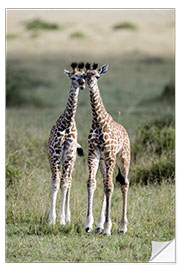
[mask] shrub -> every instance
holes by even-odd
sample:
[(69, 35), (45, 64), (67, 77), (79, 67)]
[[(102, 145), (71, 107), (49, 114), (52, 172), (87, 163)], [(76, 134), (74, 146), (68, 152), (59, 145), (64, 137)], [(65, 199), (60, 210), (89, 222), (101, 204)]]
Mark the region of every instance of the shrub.
[(175, 85), (174, 81), (173, 81), (169, 82), (169, 83), (165, 85), (162, 93), (161, 98), (165, 99), (171, 102), (173, 102), (171, 101), (175, 102)]
[(10, 40), (18, 38), (18, 35), (16, 34), (7, 34), (6, 37), (9, 41)]
[(136, 30), (137, 28), (138, 27), (134, 24), (129, 22), (124, 22), (116, 24), (113, 26), (114, 31), (115, 30), (121, 30), (125, 29), (130, 30)]
[(35, 19), (31, 21), (27, 23), (26, 22), (26, 26), (27, 30), (57, 30), (61, 28), (57, 25), (58, 24), (46, 22), (42, 20), (38, 19)]
[(175, 180), (175, 161), (174, 156), (172, 157), (163, 157), (155, 159), (150, 165), (141, 166), (137, 166), (133, 169), (132, 174), (133, 172), (133, 181), (135, 181), (135, 183), (139, 183), (147, 185), (147, 184), (154, 183), (160, 183), (164, 181), (169, 182), (174, 182)]
[(73, 38), (81, 38), (79, 39), (84, 38), (87, 36), (82, 32), (75, 32), (71, 34), (70, 37)]
[(135, 140), (135, 143), (132, 145), (134, 158), (135, 160), (137, 156), (145, 151), (150, 153), (157, 154), (158, 156), (162, 155), (164, 151), (174, 151), (175, 143), (175, 137), (174, 120), (175, 119), (171, 118), (166, 117), (168, 118), (158, 119), (156, 120), (142, 125), (142, 126), (138, 128), (137, 136)]
[(153, 121), (147, 123), (138, 128), (138, 131), (133, 144), (132, 145), (132, 164), (131, 177), (135, 183), (140, 183), (147, 184), (156, 182), (160, 183), (164, 181), (174, 182), (175, 178), (175, 137), (174, 118), (169, 117), (165, 117), (162, 119), (157, 119)]

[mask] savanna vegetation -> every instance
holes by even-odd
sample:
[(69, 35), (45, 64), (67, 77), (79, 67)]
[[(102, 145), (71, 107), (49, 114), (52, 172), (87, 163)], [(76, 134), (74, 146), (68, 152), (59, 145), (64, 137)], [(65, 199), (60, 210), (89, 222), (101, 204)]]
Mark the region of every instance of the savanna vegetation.
[[(151, 241), (168, 241), (175, 238), (175, 112), (174, 60), (170, 57), (154, 56), (141, 53), (131, 53), (118, 56), (93, 56), (89, 54), (70, 54), (64, 55), (60, 53), (48, 55), (9, 54), (7, 58), (6, 83), (6, 226), (6, 262), (148, 262), (151, 256)], [(72, 223), (63, 227), (58, 224), (54, 226), (48, 226), (48, 214), (51, 197), (51, 177), (46, 150), (50, 129), (64, 109), (68, 97), (69, 87), (69, 81), (62, 71), (70, 68), (71, 61), (81, 61), (98, 62), (102, 64), (109, 64), (109, 71), (98, 81), (105, 107), (115, 120), (125, 126), (130, 136), (131, 146), (131, 164), (129, 176), (130, 185), (128, 199), (128, 232), (124, 235), (119, 234), (120, 222), (122, 207), (122, 197), (119, 184), (114, 181), (115, 185), (112, 201), (112, 236), (107, 238), (94, 232), (85, 234), (85, 224), (87, 205), (87, 192), (86, 185), (88, 176), (87, 157), (87, 137), (92, 120), (88, 89), (80, 92), (76, 119), (78, 130), (78, 140), (84, 150), (84, 157), (77, 157), (73, 174), (73, 180), (71, 192), (71, 207)], [(103, 192), (101, 175), (98, 171), (94, 203), (94, 216), (96, 224), (101, 205), (101, 201)], [(82, 38), (81, 32), (74, 31), (74, 37)], [(35, 23), (35, 27), (42, 27), (43, 20)], [(58, 196), (57, 212), (60, 204), (60, 196)], [(14, 42), (12, 37), (8, 42)], [(115, 171), (114, 180), (117, 172)]]

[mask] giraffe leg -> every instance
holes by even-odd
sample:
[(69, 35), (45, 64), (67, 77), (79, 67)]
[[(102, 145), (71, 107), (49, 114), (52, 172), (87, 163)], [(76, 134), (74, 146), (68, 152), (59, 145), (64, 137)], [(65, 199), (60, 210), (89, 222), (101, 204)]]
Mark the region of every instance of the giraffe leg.
[(61, 225), (65, 225), (67, 223), (65, 222), (70, 222), (70, 215), (71, 217), (70, 210), (70, 205), (69, 207), (70, 201), (70, 191), (72, 179), (72, 176), (71, 176), (73, 168), (72, 163), (74, 164), (74, 160), (70, 158), (70, 159), (64, 161), (62, 167), (61, 187), (62, 194), (61, 197), (61, 202), (59, 216), (59, 221)]
[(70, 204), (70, 191), (71, 185), (70, 185), (67, 191), (66, 198), (65, 213), (65, 219), (66, 223), (70, 223), (71, 219)]
[[(104, 229), (105, 216), (106, 200), (106, 195), (104, 192), (103, 197), (102, 204), (99, 217), (98, 216), (98, 221), (96, 229), (97, 234), (98, 233), (102, 233), (102, 232)], [(103, 177), (103, 182), (105, 181), (106, 177), (106, 168), (104, 160), (100, 160), (100, 170)]]
[(111, 199), (113, 191), (114, 186), (113, 185), (113, 173), (115, 165), (115, 160), (108, 160), (110, 161), (106, 162), (106, 180), (104, 182), (104, 190), (106, 198), (106, 213), (104, 227), (104, 235), (111, 235), (111, 231), (112, 223), (110, 217), (111, 203)]
[(49, 224), (55, 224), (56, 218), (56, 204), (57, 194), (59, 189), (60, 181), (60, 165), (58, 164), (54, 164), (56, 165), (51, 166), (52, 176), (52, 185), (51, 183), (52, 191), (52, 199), (50, 208), (49, 213)]
[(98, 218), (98, 224), (97, 222), (96, 232), (98, 233), (102, 233), (104, 229), (105, 217), (106, 201), (106, 194), (104, 194), (103, 197), (101, 209), (100, 214)]
[(96, 188), (96, 179), (95, 179), (98, 168), (99, 163), (99, 159), (95, 156), (89, 156), (88, 159), (89, 172), (89, 176), (87, 184), (88, 196), (88, 208), (86, 220), (86, 232), (90, 232), (93, 228), (93, 225), (94, 221), (92, 209), (93, 201), (94, 192)]
[(127, 200), (129, 184), (128, 177), (129, 168), (130, 160), (130, 152), (126, 150), (130, 149), (128, 148), (129, 149), (124, 148), (119, 154), (118, 152), (117, 159), (118, 173), (118, 174), (115, 181), (120, 182), (120, 186), (122, 194), (123, 200), (122, 214), (121, 221), (120, 229), (120, 233), (126, 233), (127, 231), (127, 222), (128, 224), (127, 215)]
[(65, 208), (66, 196), (68, 188), (67, 179), (61, 179), (61, 193), (62, 191), (61, 198), (61, 202), (59, 216), (59, 221), (61, 225), (65, 225), (66, 224), (65, 219)]

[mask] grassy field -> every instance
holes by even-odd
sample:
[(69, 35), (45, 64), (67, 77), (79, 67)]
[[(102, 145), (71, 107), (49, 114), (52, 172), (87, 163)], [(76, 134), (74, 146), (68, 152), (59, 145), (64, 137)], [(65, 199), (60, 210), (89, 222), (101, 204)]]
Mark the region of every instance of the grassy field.
[[(155, 47), (151, 54), (143, 52), (128, 52), (123, 55), (97, 54), (81, 53), (76, 51), (65, 54), (61, 53), (46, 54), (45, 49), (43, 54), (24, 53), (28, 40), (22, 34), (8, 39), (7, 76), (7, 84), (6, 93), (7, 97), (6, 124), (6, 262), (148, 262), (151, 255), (151, 241), (169, 241), (175, 237), (175, 206), (174, 165), (175, 153), (174, 146), (175, 142), (174, 119), (174, 60), (172, 55), (166, 54), (162, 55), (154, 54)], [(112, 237), (97, 235), (94, 230), (91, 234), (85, 234), (85, 224), (87, 205), (87, 192), (86, 185), (88, 176), (87, 157), (87, 138), (92, 119), (90, 106), (88, 88), (80, 92), (76, 119), (78, 130), (78, 140), (84, 149), (85, 156), (76, 160), (71, 193), (71, 205), (72, 223), (63, 227), (58, 224), (54, 226), (48, 226), (48, 214), (51, 197), (51, 178), (46, 149), (50, 129), (64, 109), (68, 97), (69, 87), (69, 81), (63, 73), (63, 69), (69, 69), (70, 64), (73, 60), (96, 62), (109, 64), (110, 68), (107, 74), (102, 77), (99, 82), (102, 97), (106, 108), (116, 121), (124, 125), (130, 136), (132, 151), (132, 158), (129, 178), (130, 182), (128, 201), (128, 231), (126, 235), (119, 235), (119, 231), (122, 205), (122, 197), (119, 185), (115, 183), (115, 187), (112, 199)], [(96, 224), (99, 212), (103, 190), (101, 176), (98, 171), (94, 203), (94, 215)], [(36, 37), (29, 40), (38, 44), (43, 34), (38, 32)], [(8, 34), (20, 33), (17, 27), (13, 32), (10, 27), (12, 23), (9, 18)], [(21, 53), (17, 50), (18, 38), (25, 46)], [(74, 44), (81, 44), (88, 41), (78, 41), (73, 39)], [(82, 30), (74, 27), (69, 33)], [(60, 196), (58, 196), (57, 209), (60, 204)], [(138, 26), (136, 32), (140, 31)]]

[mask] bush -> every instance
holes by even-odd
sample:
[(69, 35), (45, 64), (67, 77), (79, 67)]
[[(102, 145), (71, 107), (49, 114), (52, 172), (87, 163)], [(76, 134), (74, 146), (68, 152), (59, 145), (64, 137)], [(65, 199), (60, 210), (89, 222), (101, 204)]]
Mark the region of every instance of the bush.
[(8, 40), (12, 40), (18, 38), (18, 35), (16, 34), (7, 34), (6, 37)]
[(175, 137), (174, 118), (166, 117), (162, 119), (157, 119), (151, 122), (144, 124), (139, 128), (133, 144), (132, 145), (132, 163), (131, 177), (135, 183), (140, 183), (145, 184), (157, 182), (160, 183), (164, 181), (174, 182), (175, 178)]
[(151, 153), (156, 154), (160, 156), (166, 151), (174, 151), (175, 143), (175, 135), (174, 122), (174, 118), (170, 118), (166, 117), (168, 118), (158, 119), (156, 120), (142, 125), (142, 126), (138, 128), (137, 136), (135, 140), (135, 142), (132, 147), (133, 149), (133, 155), (134, 159), (136, 159), (137, 155), (141, 154), (145, 151)]
[(70, 37), (73, 38), (81, 38), (79, 39), (84, 38), (87, 36), (82, 32), (75, 32), (71, 34)]
[(175, 85), (174, 81), (173, 81), (169, 82), (169, 83), (165, 85), (162, 93), (161, 98), (165, 99), (171, 102), (173, 102), (171, 101), (175, 102)]
[(143, 166), (135, 166), (137, 167), (133, 169), (133, 177), (134, 175), (133, 181), (135, 181), (135, 183), (139, 183), (144, 184), (146, 185), (151, 183), (174, 182), (175, 178), (175, 161), (174, 156), (170, 158), (166, 157), (162, 157), (158, 159), (156, 159), (149, 165), (146, 164), (143, 168)]
[(27, 23), (26, 22), (26, 26), (27, 30), (58, 30), (59, 28), (59, 26), (57, 24), (53, 23), (49, 23), (39, 19), (35, 19), (31, 21)]
[(138, 27), (134, 24), (129, 22), (124, 22), (116, 24), (113, 26), (114, 31), (115, 30), (121, 30), (125, 29), (130, 30), (136, 30), (137, 28)]

